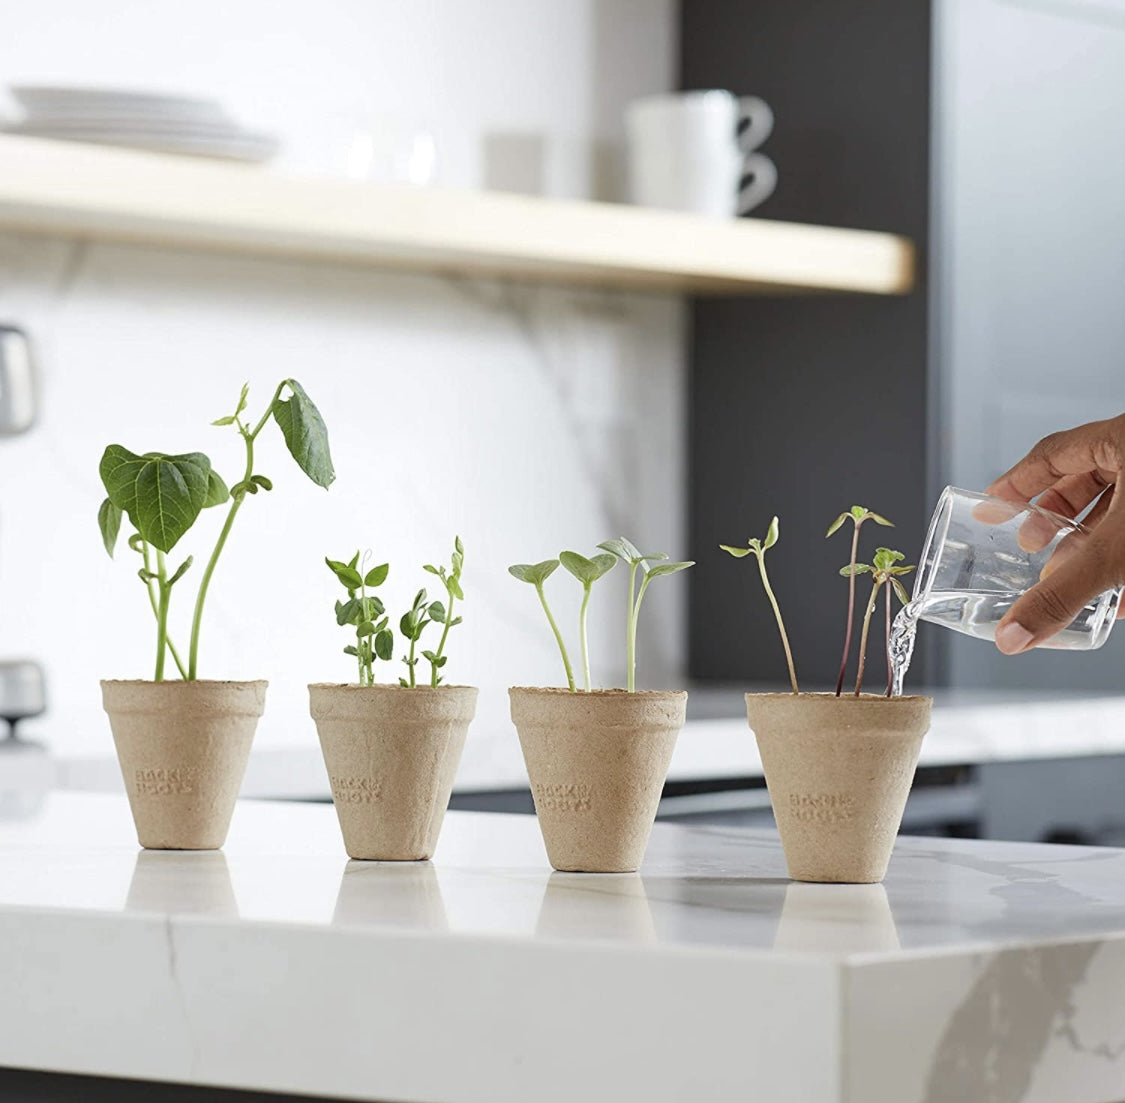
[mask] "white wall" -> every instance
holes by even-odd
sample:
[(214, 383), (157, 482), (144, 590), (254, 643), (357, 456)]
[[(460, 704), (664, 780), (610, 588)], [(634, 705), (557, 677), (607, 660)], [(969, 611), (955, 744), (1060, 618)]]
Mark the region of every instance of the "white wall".
[[(131, 552), (107, 559), (97, 534), (98, 458), (111, 440), (138, 451), (201, 449), (232, 482), (242, 466), (237, 435), (207, 425), (230, 410), (243, 380), (251, 382), (251, 410), (259, 409), (279, 379), (296, 376), (320, 405), (329, 426), (339, 478), (328, 494), (303, 480), (274, 431), (261, 440), (259, 465), (277, 488), (246, 503), (214, 582), (204, 629), (201, 676), (271, 679), (258, 747), (312, 742), (305, 683), (353, 676), (331, 610), (337, 586), (321, 560), (368, 547), (394, 565), (387, 590), (398, 608), (427, 580), (420, 563), (444, 558), (457, 531), (467, 546), (465, 623), (452, 637), (449, 679), (482, 686), (477, 740), (511, 740), (504, 686), (559, 681), (562, 670), (532, 591), (506, 576), (507, 564), (592, 545), (619, 532), (674, 555), (683, 554), (682, 307), (675, 299), (505, 285), (0, 234), (0, 320), (25, 326), (36, 340), (43, 377), (43, 421), (25, 437), (0, 441), (0, 655), (37, 657), (47, 664), (52, 711), (38, 729), (63, 754), (109, 753), (109, 733), (99, 709), (98, 677), (150, 677), (153, 627)], [(489, 131), (542, 133), (560, 156), (590, 141), (616, 142), (621, 105), (632, 96), (673, 83), (673, 0), (478, 0), (195, 3), (91, 4), (77, 0), (8, 4), (0, 47), (0, 80), (138, 86), (218, 94), (246, 119), (279, 128), (289, 144), (288, 164), (311, 167), (325, 132), (375, 111), (432, 125), (445, 151), (444, 180), (468, 187), (481, 180), (480, 142)], [(668, 684), (680, 677), (684, 581), (677, 577), (650, 592), (643, 681)], [(599, 682), (620, 678), (622, 592), (617, 578), (594, 613), (592, 633)], [(222, 518), (208, 515), (177, 549), (197, 556), (172, 616), (185, 647), (190, 594)], [(551, 581), (561, 619), (572, 634), (578, 586), (567, 577)]]

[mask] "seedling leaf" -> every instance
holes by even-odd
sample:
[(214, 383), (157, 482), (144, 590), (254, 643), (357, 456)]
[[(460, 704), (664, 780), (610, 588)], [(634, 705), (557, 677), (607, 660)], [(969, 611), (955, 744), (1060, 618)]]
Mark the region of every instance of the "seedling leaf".
[(767, 550), (777, 542), (779, 533), (779, 520), (777, 516), (774, 516), (771, 522), (763, 543), (763, 550)]
[(112, 558), (119, 532), (122, 515), (122, 510), (113, 504), (113, 502), (107, 497), (101, 504), (98, 513), (98, 522), (104, 545), (108, 555)]
[(552, 559), (533, 564), (519, 564), (513, 565), (508, 568), (510, 574), (519, 580), (535, 585), (541, 585), (560, 565), (559, 559)]
[(686, 561), (682, 562), (674, 562), (660, 563), (650, 568), (649, 573), (650, 577), (657, 577), (677, 573), (694, 565), (694, 561)]
[(230, 492), (223, 480), (214, 469), (211, 469), (208, 476), (207, 490), (206, 497), (203, 504), (203, 508), (209, 508), (224, 504), (230, 499)]
[(279, 396), (272, 404), (272, 414), (282, 432), (291, 455), (309, 478), (320, 487), (328, 488), (335, 478), (325, 423), (318, 409), (295, 378), (284, 381), (291, 394), (286, 400)]
[(119, 445), (109, 445), (104, 452), (99, 469), (111, 502), (126, 513), (144, 540), (161, 551), (169, 552), (194, 523), (207, 498), (211, 466), (209, 458), (201, 453), (170, 455), (159, 453), (135, 454)]
[(559, 558), (561, 565), (565, 568), (584, 585), (589, 586), (599, 579), (617, 564), (617, 557), (610, 554), (597, 555), (592, 558), (587, 558), (578, 553), (570, 551), (560, 552)]
[(832, 536), (849, 518), (852, 515), (846, 511), (838, 516), (829, 526), (825, 534), (825, 538)]
[(605, 551), (630, 564), (644, 560), (645, 556), (629, 541), (623, 537), (608, 540), (598, 544), (598, 548)]
[(896, 578), (892, 576), (891, 582), (896, 594), (903, 605), (909, 604), (910, 599), (908, 594), (901, 582)]
[(168, 585), (175, 583), (184, 575), (191, 566), (193, 562), (193, 556), (188, 556), (187, 558), (169, 579)]
[(872, 568), (869, 564), (858, 563), (853, 566), (849, 564), (841, 568), (839, 572), (842, 577), (851, 577), (854, 575), (858, 575), (871, 572)]
[(393, 658), (393, 634), (389, 629), (385, 629), (378, 632), (375, 637), (373, 643), (375, 653), (381, 660), (388, 661)]
[(365, 586), (372, 587), (380, 586), (387, 579), (389, 572), (389, 564), (385, 563), (369, 570), (363, 580)]

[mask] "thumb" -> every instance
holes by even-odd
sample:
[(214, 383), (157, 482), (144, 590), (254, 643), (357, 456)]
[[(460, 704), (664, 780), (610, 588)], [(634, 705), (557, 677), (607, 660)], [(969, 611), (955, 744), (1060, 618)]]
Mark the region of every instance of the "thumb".
[(997, 628), (994, 642), (1004, 654), (1017, 654), (1041, 644), (1069, 625), (1087, 604), (1103, 592), (1116, 584), (1107, 547), (1102, 541), (1095, 538), (1088, 541), (1084, 548), (1061, 563), (1036, 585), (1024, 593), (1003, 618)]

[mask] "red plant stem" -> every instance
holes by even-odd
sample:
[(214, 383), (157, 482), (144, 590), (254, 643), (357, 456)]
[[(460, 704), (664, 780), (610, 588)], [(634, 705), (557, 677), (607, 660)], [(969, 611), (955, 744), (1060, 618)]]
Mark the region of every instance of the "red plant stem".
[(887, 673), (887, 687), (885, 696), (889, 698), (892, 694), (893, 683), (892, 666), (892, 657), (890, 645), (892, 624), (891, 615), (891, 607), (892, 587), (889, 582), (885, 587), (886, 595), (886, 607), (885, 630)]
[(850, 649), (850, 642), (853, 630), (855, 594), (855, 567), (858, 551), (859, 530), (862, 522), (853, 520), (854, 528), (850, 563), (851, 573), (849, 580), (849, 599), (847, 620), (843, 653), (836, 689), (836, 697), (841, 696)]

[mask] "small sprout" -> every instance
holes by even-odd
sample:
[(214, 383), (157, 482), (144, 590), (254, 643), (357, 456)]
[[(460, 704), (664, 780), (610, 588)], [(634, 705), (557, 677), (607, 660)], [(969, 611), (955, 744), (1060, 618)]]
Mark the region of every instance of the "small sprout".
[(857, 574), (870, 573), (873, 578), (873, 586), (863, 619), (859, 653), (859, 663), (854, 694), (857, 698), (861, 692), (866, 662), (866, 651), (871, 618), (877, 603), (879, 593), (884, 587), (888, 587), (887, 602), (887, 627), (888, 697), (890, 693), (891, 666), (892, 661), (889, 651), (890, 619), (890, 588), (894, 591), (905, 606), (910, 600), (898, 578), (913, 571), (916, 567), (909, 565), (900, 565), (905, 558), (904, 553), (884, 547), (876, 548), (872, 564), (853, 563), (841, 569), (841, 574), (848, 572), (853, 579)]
[[(626, 625), (627, 691), (635, 692), (636, 642), (637, 626), (641, 605), (648, 586), (652, 578), (679, 572), (694, 565), (694, 561), (666, 562), (669, 557), (663, 553), (641, 553), (627, 538), (622, 537), (601, 542), (598, 547), (626, 563), (630, 568)], [(639, 569), (644, 574), (638, 594), (636, 588), (636, 577)]]
[(616, 564), (617, 558), (614, 554), (605, 553), (588, 558), (572, 551), (562, 551), (559, 557), (560, 564), (583, 585), (583, 595), (579, 617), (579, 627), (584, 683), (584, 688), (588, 693), (591, 689), (591, 681), (587, 629), (587, 612), (593, 584), (609, 572)]
[(534, 586), (553, 633), (562, 658), (569, 688), (573, 693), (576, 689), (573, 672), (567, 651), (560, 631), (547, 602), (543, 587), (546, 580), (560, 566), (560, 560), (552, 559), (533, 564), (519, 564), (508, 566), (509, 573), (518, 580)]
[(855, 578), (857, 573), (864, 573), (855, 569), (858, 552), (858, 545), (860, 528), (868, 520), (873, 520), (876, 524), (887, 527), (894, 527), (891, 521), (863, 506), (853, 505), (849, 510), (842, 513), (830, 524), (825, 534), (826, 538), (831, 537), (848, 519), (853, 522), (851, 554), (848, 568), (842, 569), (840, 573), (849, 579), (849, 600), (843, 653), (836, 688), (836, 696), (841, 696), (850, 650), (850, 644), (853, 632), (855, 599)]
[[(635, 664), (637, 623), (642, 602), (648, 586), (653, 578), (676, 573), (692, 566), (693, 562), (670, 562), (664, 553), (642, 553), (625, 537), (605, 541), (597, 546), (604, 554), (588, 558), (574, 551), (561, 552), (559, 558), (532, 564), (518, 564), (509, 567), (509, 573), (519, 580), (535, 586), (560, 651), (571, 692), (577, 692), (573, 671), (562, 635), (547, 603), (543, 587), (545, 580), (561, 565), (582, 584), (583, 594), (579, 616), (579, 626), (585, 691), (591, 691), (591, 682), (587, 630), (587, 610), (593, 584), (610, 571), (619, 559), (630, 567), (626, 629), (627, 691), (635, 693)], [(638, 570), (643, 573), (643, 580), (637, 593), (636, 578)]]
[(383, 603), (378, 597), (366, 594), (368, 587), (375, 588), (385, 581), (389, 573), (389, 564), (382, 564), (363, 573), (358, 550), (348, 563), (325, 558), (326, 564), (347, 591), (348, 601), (334, 603), (337, 625), (355, 627), (356, 643), (343, 648), (345, 653), (357, 659), (360, 685), (375, 685), (373, 664), (376, 659), (389, 660), (393, 653), (393, 635)]
[(798, 685), (792, 653), (778, 603), (771, 587), (766, 569), (765, 552), (777, 543), (779, 532), (779, 518), (774, 515), (764, 539), (749, 538), (747, 548), (725, 545), (719, 547), (736, 558), (742, 558), (752, 553), (756, 556), (763, 585), (778, 625), (787, 662), (792, 691), (795, 695), (799, 693)]

